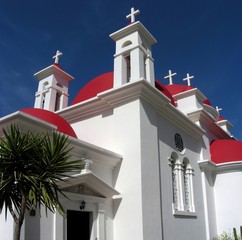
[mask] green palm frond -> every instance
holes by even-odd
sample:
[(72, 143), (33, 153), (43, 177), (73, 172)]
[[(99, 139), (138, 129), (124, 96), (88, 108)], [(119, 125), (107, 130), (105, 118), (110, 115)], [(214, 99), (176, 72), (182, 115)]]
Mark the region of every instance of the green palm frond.
[(68, 176), (75, 171), (80, 171), (82, 167), (82, 160), (71, 160), (71, 152), (72, 148), (69, 146), (67, 137), (54, 131), (52, 134), (41, 134), (28, 131), (23, 133), (16, 125), (12, 125), (7, 129), (3, 129), (4, 137), (0, 138), (0, 211), (1, 213), (5, 205), (6, 210), (14, 207), (18, 213), (21, 211), (21, 192), (27, 200), (26, 205), (27, 209), (31, 209), (35, 205), (39, 204), (52, 211), (58, 210), (62, 214), (63, 209), (59, 201), (58, 194), (62, 192), (58, 185), (58, 181), (63, 181), (63, 178)]

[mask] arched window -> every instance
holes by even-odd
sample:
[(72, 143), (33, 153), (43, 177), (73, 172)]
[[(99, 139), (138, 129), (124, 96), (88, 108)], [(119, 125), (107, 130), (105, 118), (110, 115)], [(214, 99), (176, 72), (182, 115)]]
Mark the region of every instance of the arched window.
[(123, 48), (132, 44), (133, 43), (129, 40), (130, 41), (126, 41), (122, 46), (122, 48)]
[(126, 65), (126, 76), (127, 82), (126, 80), (127, 83), (130, 82), (131, 74), (131, 66), (130, 59), (130, 55), (129, 55), (125, 57)]
[(46, 82), (43, 83), (42, 87), (41, 102), (41, 108), (44, 109), (45, 107), (46, 97), (46, 93), (47, 89), (46, 91), (48, 84), (47, 80)]
[(188, 159), (184, 158), (183, 162), (181, 162), (176, 153), (172, 153), (171, 157), (169, 159), (169, 165), (171, 166), (172, 176), (172, 182), (173, 204), (173, 210), (178, 211), (196, 212), (195, 211), (194, 201), (193, 184), (193, 178), (194, 172), (192, 168)]

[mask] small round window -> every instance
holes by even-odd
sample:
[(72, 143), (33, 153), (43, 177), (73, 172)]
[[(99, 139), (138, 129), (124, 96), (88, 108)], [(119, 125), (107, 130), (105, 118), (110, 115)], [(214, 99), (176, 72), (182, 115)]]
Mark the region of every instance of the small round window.
[(184, 153), (185, 149), (184, 145), (183, 140), (180, 134), (177, 133), (177, 135), (176, 133), (174, 139), (176, 148), (180, 153)]

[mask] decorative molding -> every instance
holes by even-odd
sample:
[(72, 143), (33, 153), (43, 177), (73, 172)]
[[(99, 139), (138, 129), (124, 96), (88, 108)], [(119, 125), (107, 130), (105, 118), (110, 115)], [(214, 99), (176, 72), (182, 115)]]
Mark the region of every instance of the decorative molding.
[(197, 213), (195, 212), (181, 211), (173, 210), (173, 215), (176, 217), (191, 218), (197, 218)]
[(231, 172), (236, 171), (234, 172), (242, 171), (242, 159), (241, 161), (237, 161), (226, 163), (216, 164), (213, 162), (209, 160), (205, 160), (203, 161), (199, 161), (198, 164), (201, 170), (201, 171), (206, 172), (211, 172), (217, 174), (229, 172)]
[(85, 195), (90, 196), (99, 197), (103, 197), (103, 196), (95, 191), (94, 191), (83, 184), (79, 184), (79, 185), (72, 186), (62, 189), (63, 191), (73, 193)]

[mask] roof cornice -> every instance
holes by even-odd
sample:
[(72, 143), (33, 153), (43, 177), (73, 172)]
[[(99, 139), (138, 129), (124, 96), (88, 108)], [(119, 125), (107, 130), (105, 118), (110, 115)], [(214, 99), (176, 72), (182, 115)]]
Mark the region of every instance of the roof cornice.
[(213, 162), (209, 160), (205, 160), (203, 161), (199, 161), (198, 164), (200, 168), (203, 172), (209, 172), (216, 173), (216, 174), (229, 172), (234, 171), (242, 171), (242, 159), (241, 161), (229, 162), (220, 164), (216, 164)]
[(74, 79), (75, 78), (60, 68), (53, 64), (40, 71), (34, 74), (35, 77), (39, 80), (41, 80), (53, 74), (56, 74), (60, 76), (65, 78), (68, 81), (70, 81)]
[[(121, 155), (103, 148), (97, 146), (70, 136), (67, 136), (71, 147), (74, 147), (71, 152), (73, 157), (79, 159), (81, 158), (90, 159), (96, 164), (103, 165), (112, 169), (115, 168), (122, 159)], [(34, 130), (40, 132), (49, 132), (58, 128), (56, 126), (38, 118), (25, 113), (20, 111), (19, 111), (12, 114), (8, 115), (3, 118), (0, 118), (0, 137), (3, 133), (2, 130), (8, 127), (12, 124), (15, 124), (21, 127), (21, 130)]]
[(158, 90), (150, 85), (149, 83), (143, 80), (139, 80), (141, 81), (131, 82), (121, 86), (117, 88), (108, 90), (104, 92), (100, 93), (95, 97), (89, 100), (82, 102), (59, 111), (58, 114), (65, 118), (69, 123), (73, 123), (77, 121), (80, 121), (94, 115), (101, 114), (108, 109), (112, 109), (118, 106), (138, 99), (142, 99), (150, 103), (157, 111), (161, 115), (168, 119), (176, 125), (197, 139), (201, 138), (204, 132), (199, 126), (189, 120), (187, 116), (173, 106), (168, 98)]
[(200, 108), (187, 113), (186, 113), (188, 118), (193, 122), (199, 122), (203, 125), (216, 137), (220, 139), (230, 139), (231, 137), (228, 133), (219, 126), (218, 125), (214, 118), (206, 111), (202, 108)]
[(151, 45), (157, 43), (156, 39), (152, 36), (150, 32), (146, 29), (142, 23), (138, 21), (135, 22), (109, 35), (114, 41), (116, 41), (124, 37), (133, 32), (137, 31), (141, 33), (148, 41)]

